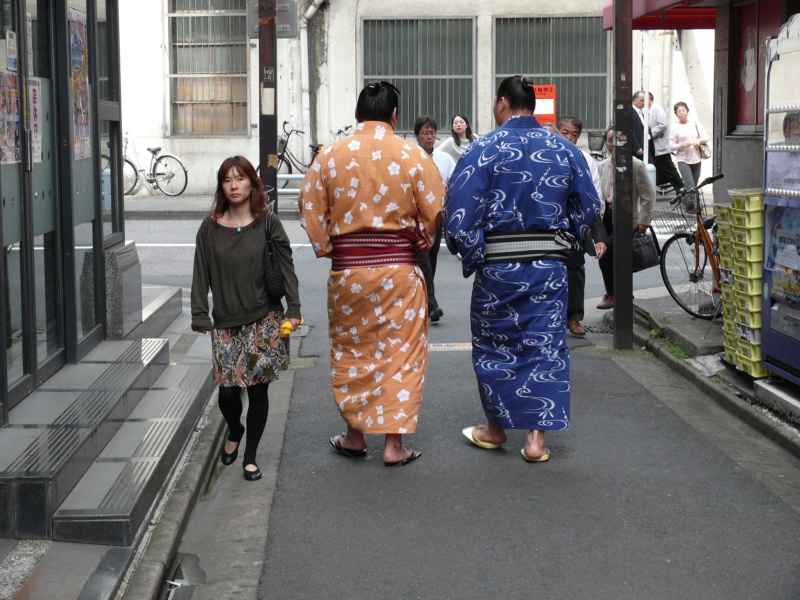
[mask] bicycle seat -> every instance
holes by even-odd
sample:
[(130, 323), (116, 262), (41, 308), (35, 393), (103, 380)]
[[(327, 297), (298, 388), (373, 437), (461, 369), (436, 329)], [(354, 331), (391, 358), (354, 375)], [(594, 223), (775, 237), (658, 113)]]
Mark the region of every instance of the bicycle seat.
[(707, 218), (704, 220), (704, 228), (708, 230), (712, 228), (716, 220), (716, 216), (712, 216)]
[(156, 154), (157, 154), (161, 151), (161, 147), (156, 147), (152, 148), (147, 148), (148, 151), (155, 155)]
[(320, 150), (324, 148), (324, 144), (310, 144), (309, 146), (312, 150), (314, 153), (318, 153)]

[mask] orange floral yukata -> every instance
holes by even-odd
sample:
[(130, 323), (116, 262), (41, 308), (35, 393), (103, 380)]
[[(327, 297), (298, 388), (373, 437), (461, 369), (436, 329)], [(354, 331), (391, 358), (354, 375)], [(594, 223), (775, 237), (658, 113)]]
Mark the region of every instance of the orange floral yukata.
[[(331, 270), (328, 282), (328, 306), (333, 392), (339, 411), (350, 426), (367, 434), (414, 433), (417, 424), (427, 362), (427, 340), (428, 334), (427, 293), (420, 269), (414, 263)], [(438, 169), (423, 149), (396, 136), (387, 123), (369, 121), (358, 124), (355, 134), (330, 145), (318, 156), (304, 178), (299, 197), (301, 220), (317, 257), (333, 257), (337, 237), (353, 234), (381, 234), (401, 232), (410, 237), (421, 238), (429, 245), (433, 242), (445, 190)]]

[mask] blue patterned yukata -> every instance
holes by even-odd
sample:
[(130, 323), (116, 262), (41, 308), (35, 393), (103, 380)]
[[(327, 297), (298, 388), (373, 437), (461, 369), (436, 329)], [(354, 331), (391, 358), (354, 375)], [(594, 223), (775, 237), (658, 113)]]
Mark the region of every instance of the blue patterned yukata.
[(513, 116), (504, 125), (473, 143), (458, 163), (450, 181), (444, 219), (448, 248), (461, 254), (464, 277), (475, 273), (471, 303), (472, 356), (483, 407), (489, 422), (504, 429), (560, 430), (569, 428), (569, 350), (566, 340), (567, 283), (565, 262), (553, 260), (484, 264), (486, 231), (567, 230), (580, 239), (599, 214), (600, 202), (583, 155), (572, 143), (544, 129), (533, 116)]

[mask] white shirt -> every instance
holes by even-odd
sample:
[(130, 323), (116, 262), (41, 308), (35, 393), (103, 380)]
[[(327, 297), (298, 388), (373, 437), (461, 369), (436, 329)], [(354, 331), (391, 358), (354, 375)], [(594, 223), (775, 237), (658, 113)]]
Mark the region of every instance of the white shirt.
[(602, 198), (601, 191), (600, 177), (596, 162), (594, 158), (586, 151), (581, 149), (581, 153), (582, 152), (587, 162), (589, 169), (592, 181), (598, 194), (598, 197)]
[(447, 186), (450, 178), (456, 166), (456, 163), (450, 155), (437, 149), (435, 149), (431, 155), (431, 157), (442, 175), (445, 186)]

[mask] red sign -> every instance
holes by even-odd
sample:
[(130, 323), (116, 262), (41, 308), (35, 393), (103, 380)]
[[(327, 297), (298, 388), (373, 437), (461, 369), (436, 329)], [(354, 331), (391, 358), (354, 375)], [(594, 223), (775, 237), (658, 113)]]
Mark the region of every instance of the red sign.
[(536, 98), (536, 107), (534, 113), (540, 124), (551, 123), (555, 126), (556, 122), (556, 85), (533, 85)]

